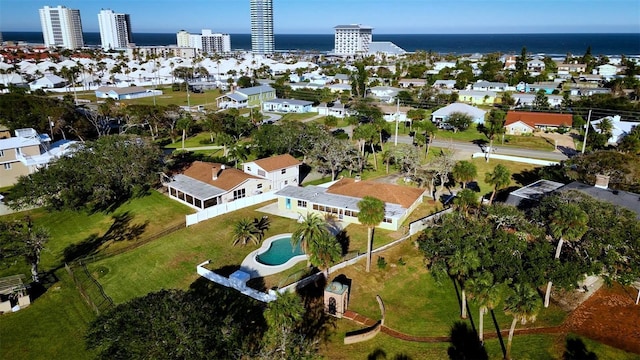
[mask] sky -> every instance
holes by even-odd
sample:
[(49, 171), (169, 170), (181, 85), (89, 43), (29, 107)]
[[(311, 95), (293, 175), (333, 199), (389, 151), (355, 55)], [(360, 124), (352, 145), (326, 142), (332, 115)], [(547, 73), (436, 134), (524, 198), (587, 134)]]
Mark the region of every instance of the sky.
[[(279, 34), (333, 34), (333, 26), (348, 24), (361, 24), (373, 27), (374, 34), (442, 34), (503, 33), (640, 33), (640, 0), (393, 0), (273, 0), (274, 14), (274, 33)], [(250, 33), (249, 0), (64, 0), (52, 3), (39, 0), (0, 0), (0, 31), (41, 31), (38, 9), (46, 5), (53, 7), (60, 5), (80, 10), (84, 32), (99, 32), (97, 15), (100, 9), (110, 9), (116, 12), (130, 14), (133, 33), (174, 33), (182, 29), (198, 34), (201, 29), (211, 29), (215, 32), (230, 33)]]

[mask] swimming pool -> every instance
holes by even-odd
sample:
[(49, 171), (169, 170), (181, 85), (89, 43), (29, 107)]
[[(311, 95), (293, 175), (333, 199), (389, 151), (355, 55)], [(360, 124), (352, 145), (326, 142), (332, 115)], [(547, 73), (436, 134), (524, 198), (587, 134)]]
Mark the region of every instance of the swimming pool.
[(267, 251), (256, 255), (256, 260), (263, 265), (276, 266), (284, 264), (294, 257), (304, 254), (299, 244), (295, 247), (292, 246), (290, 236), (286, 236), (272, 241)]

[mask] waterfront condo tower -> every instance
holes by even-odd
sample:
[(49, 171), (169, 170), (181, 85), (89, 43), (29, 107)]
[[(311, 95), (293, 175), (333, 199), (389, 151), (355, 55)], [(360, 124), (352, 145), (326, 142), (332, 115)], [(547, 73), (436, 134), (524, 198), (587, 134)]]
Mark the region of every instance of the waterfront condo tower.
[(69, 9), (63, 6), (51, 7), (45, 6), (39, 10), (40, 18), (45, 46), (50, 47), (61, 47), (69, 49), (76, 49), (84, 46), (83, 36), (80, 11), (76, 9)]
[(115, 13), (111, 10), (107, 9), (102, 9), (98, 15), (100, 34), (102, 49), (106, 50), (126, 48), (132, 43), (132, 36), (130, 18), (130, 14)]
[(372, 32), (373, 28), (356, 24), (350, 25), (339, 25), (335, 27), (335, 38), (334, 47), (335, 45), (334, 53), (337, 55), (350, 55), (367, 54), (369, 51), (369, 47), (372, 41)]
[(272, 0), (250, 0), (251, 22), (251, 30), (252, 52), (256, 54), (270, 54), (274, 52), (275, 45), (273, 29), (273, 11)]
[(231, 52), (230, 34), (214, 33), (209, 29), (203, 29), (201, 34), (191, 34), (184, 30), (180, 30), (177, 34), (177, 47), (194, 48), (199, 52), (207, 54), (220, 53), (227, 53)]

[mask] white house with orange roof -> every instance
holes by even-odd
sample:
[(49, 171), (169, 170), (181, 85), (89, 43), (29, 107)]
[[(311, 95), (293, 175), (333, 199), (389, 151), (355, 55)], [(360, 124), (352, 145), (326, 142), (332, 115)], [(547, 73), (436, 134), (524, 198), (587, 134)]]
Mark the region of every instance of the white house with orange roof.
[(366, 196), (373, 196), (385, 202), (385, 218), (377, 227), (394, 231), (398, 230), (411, 213), (423, 201), (424, 189), (408, 187), (392, 184), (381, 183), (370, 181), (360, 181), (349, 178), (343, 178), (326, 187), (322, 186), (308, 186), (302, 187), (288, 186), (274, 193), (278, 200), (278, 208), (283, 211), (290, 211), (304, 216), (309, 212), (323, 214), (332, 214), (341, 221), (347, 223), (359, 223), (357, 216), (359, 211), (358, 202)]
[(199, 210), (203, 210), (213, 206), (233, 201), (261, 193), (270, 187), (270, 180), (249, 174), (234, 168), (227, 167), (223, 164), (195, 161), (181, 173), (165, 179), (162, 184), (167, 188), (169, 196)]
[(263, 191), (279, 190), (289, 185), (298, 186), (300, 179), (300, 174), (299, 167), (302, 162), (288, 154), (282, 154), (245, 163), (243, 163), (243, 171), (248, 174), (261, 178), (269, 180), (270, 186)]

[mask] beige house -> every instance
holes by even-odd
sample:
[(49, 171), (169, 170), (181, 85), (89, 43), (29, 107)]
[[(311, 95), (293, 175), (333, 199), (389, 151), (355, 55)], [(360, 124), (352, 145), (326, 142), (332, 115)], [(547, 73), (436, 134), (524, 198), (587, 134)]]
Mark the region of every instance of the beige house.
[(234, 168), (229, 168), (222, 164), (196, 161), (181, 173), (164, 180), (163, 184), (167, 189), (169, 196), (199, 210), (203, 210), (212, 206), (259, 194), (269, 187), (269, 180), (248, 174)]
[(15, 129), (15, 137), (0, 139), (0, 187), (10, 186), (15, 184), (20, 176), (25, 176), (34, 173), (39, 169), (46, 166), (54, 159), (68, 153), (71, 149), (71, 145), (76, 142), (63, 140), (52, 144), (49, 136), (45, 134), (38, 134), (33, 128)]
[(283, 211), (289, 211), (305, 216), (309, 211), (323, 215), (332, 214), (342, 222), (351, 223), (359, 223), (357, 216), (359, 211), (358, 203), (364, 196), (373, 196), (385, 202), (385, 218), (377, 227), (390, 230), (397, 231), (411, 213), (423, 200), (424, 190), (415, 188), (369, 181), (360, 181), (348, 178), (343, 178), (327, 187), (319, 186), (310, 186), (300, 187), (288, 186), (275, 193), (278, 200), (278, 208)]

